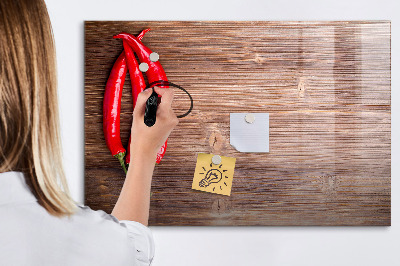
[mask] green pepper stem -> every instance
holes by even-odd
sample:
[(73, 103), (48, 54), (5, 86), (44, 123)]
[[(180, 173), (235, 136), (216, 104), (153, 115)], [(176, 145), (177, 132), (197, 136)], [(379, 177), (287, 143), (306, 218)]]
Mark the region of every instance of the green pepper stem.
[(125, 152), (121, 152), (113, 156), (116, 157), (118, 159), (125, 173), (126, 174), (127, 174), (127, 170), (126, 169), (124, 160)]

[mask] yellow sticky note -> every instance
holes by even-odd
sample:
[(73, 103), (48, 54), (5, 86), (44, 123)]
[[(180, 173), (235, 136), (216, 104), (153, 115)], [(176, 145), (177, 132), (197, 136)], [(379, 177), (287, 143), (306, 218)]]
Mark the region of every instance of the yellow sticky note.
[(212, 160), (213, 154), (199, 153), (198, 156), (192, 185), (192, 189), (199, 190), (212, 193), (220, 194), (230, 196), (236, 159), (232, 157), (221, 156), (221, 161), (218, 165), (213, 163)]

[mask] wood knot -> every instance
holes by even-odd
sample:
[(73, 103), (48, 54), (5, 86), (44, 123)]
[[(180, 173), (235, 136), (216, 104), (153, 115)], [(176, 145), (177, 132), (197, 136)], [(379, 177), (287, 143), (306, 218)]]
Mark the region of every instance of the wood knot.
[(336, 193), (336, 192), (338, 185), (338, 181), (336, 176), (332, 175), (328, 175), (326, 176), (320, 176), (321, 184), (321, 190), (328, 195), (332, 195), (332, 194)]
[(304, 77), (300, 77), (299, 79), (298, 88), (297, 86), (298, 90), (298, 93), (299, 97), (304, 97), (306, 89), (306, 82)]
[(254, 61), (257, 63), (261, 64), (264, 60), (262, 57), (257, 54), (256, 53)]
[(229, 212), (231, 208), (230, 207), (230, 202), (226, 200), (222, 199), (218, 199), (214, 201), (212, 205), (212, 211), (215, 213), (221, 214)]
[(213, 151), (214, 152), (216, 153), (221, 152), (224, 145), (224, 139), (220, 132), (216, 131), (215, 131), (211, 133), (209, 139), (209, 144)]
[(104, 185), (100, 185), (99, 188), (102, 192), (106, 192), (108, 189), (108, 187)]

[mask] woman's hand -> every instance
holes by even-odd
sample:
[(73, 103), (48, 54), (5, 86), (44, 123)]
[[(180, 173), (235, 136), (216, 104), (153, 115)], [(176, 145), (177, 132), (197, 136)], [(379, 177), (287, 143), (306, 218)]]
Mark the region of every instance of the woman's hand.
[(157, 109), (156, 118), (156, 122), (152, 127), (148, 127), (144, 122), (144, 115), (147, 98), (152, 94), (152, 90), (148, 89), (139, 93), (133, 114), (133, 120), (131, 134), (131, 145), (130, 149), (132, 158), (119, 198), (112, 212), (113, 215), (120, 220), (129, 220), (139, 222), (147, 226), (149, 217), (151, 182), (158, 150), (162, 147), (172, 130), (178, 123), (178, 119), (171, 108), (174, 92), (172, 88), (164, 88), (154, 87), (156, 93), (162, 96), (161, 101)]
[(174, 95), (174, 91), (173, 88), (160, 88), (155, 85), (154, 89), (157, 94), (161, 95), (161, 101), (158, 106), (156, 116), (156, 122), (152, 127), (148, 127), (144, 122), (144, 115), (147, 100), (152, 93), (152, 89), (146, 89), (138, 94), (137, 101), (133, 113), (133, 119), (131, 133), (131, 143), (130, 152), (138, 152), (148, 154), (152, 156), (157, 154), (157, 153), (164, 143), (174, 128), (179, 122), (179, 121), (172, 108), (172, 103)]

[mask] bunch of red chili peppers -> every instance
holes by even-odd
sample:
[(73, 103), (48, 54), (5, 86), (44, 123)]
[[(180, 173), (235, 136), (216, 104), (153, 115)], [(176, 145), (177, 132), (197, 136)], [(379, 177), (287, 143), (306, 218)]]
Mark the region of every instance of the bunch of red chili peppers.
[[(131, 34), (123, 32), (113, 37), (122, 39), (124, 50), (117, 59), (113, 66), (106, 84), (103, 105), (103, 129), (106, 143), (113, 156), (117, 158), (127, 174), (124, 158), (126, 153), (126, 164), (129, 165), (130, 161), (130, 152), (131, 136), (127, 148), (127, 153), (121, 142), (120, 133), (120, 119), (121, 99), (123, 87), (127, 71), (129, 70), (132, 88), (133, 102), (133, 110), (135, 107), (138, 94), (146, 88), (146, 84), (143, 76), (142, 71), (146, 72), (147, 77), (149, 84), (159, 80), (168, 81), (165, 73), (158, 59), (158, 55), (145, 46), (141, 41), (145, 33), (151, 30), (146, 28), (136, 37)], [(158, 152), (156, 162), (158, 164), (164, 156), (167, 145), (168, 138)], [(142, 67), (140, 67), (135, 57), (135, 52), (141, 63)], [(161, 85), (158, 87), (168, 88), (168, 85)]]

